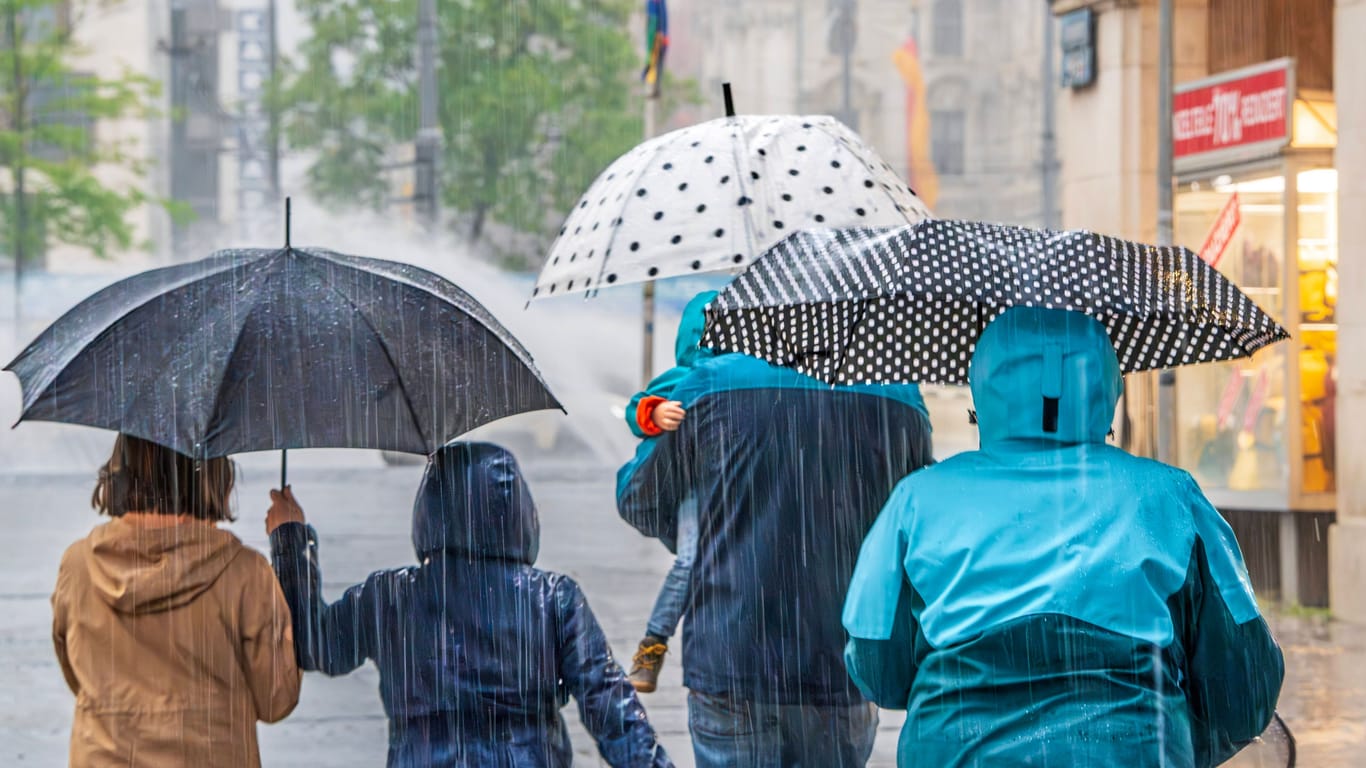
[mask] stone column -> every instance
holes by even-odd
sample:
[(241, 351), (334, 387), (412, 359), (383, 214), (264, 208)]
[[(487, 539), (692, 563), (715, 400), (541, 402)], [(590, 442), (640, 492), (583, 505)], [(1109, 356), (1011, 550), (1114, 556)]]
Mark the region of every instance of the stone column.
[[(1062, 226), (1066, 228), (1083, 228), (1125, 238), (1154, 243), (1156, 235), (1158, 0), (1052, 0), (1055, 15), (1090, 6), (1096, 13), (1096, 83), (1082, 90), (1063, 92), (1057, 107), (1058, 155), (1062, 170), (1059, 181)], [(1173, 81), (1176, 85), (1206, 75), (1207, 26), (1207, 0), (1175, 0), (1173, 10)], [(1156, 380), (1151, 375), (1126, 376), (1126, 404), (1132, 428), (1125, 447), (1138, 455), (1155, 456)]]
[(1331, 609), (1337, 618), (1366, 624), (1366, 304), (1361, 301), (1366, 292), (1366, 218), (1359, 213), (1366, 209), (1366, 114), (1366, 91), (1360, 83), (1366, 64), (1366, 0), (1337, 0), (1334, 23), (1335, 88), (1339, 138), (1334, 160), (1338, 171), (1339, 247), (1338, 357), (1337, 404), (1337, 521), (1329, 530), (1329, 585)]

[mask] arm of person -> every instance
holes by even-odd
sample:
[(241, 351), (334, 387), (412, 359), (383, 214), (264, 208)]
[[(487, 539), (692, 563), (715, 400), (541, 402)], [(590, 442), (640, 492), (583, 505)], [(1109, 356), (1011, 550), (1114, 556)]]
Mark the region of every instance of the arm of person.
[(1195, 501), (1193, 510), (1197, 538), (1193, 557), (1197, 568), (1191, 589), (1191, 622), (1187, 628), (1188, 670), (1188, 692), (1197, 765), (1217, 765), (1225, 762), (1264, 731), (1273, 717), (1284, 676), (1284, 658), (1258, 610), (1244, 563), (1232, 530), (1189, 477), (1186, 491)]
[(268, 723), (278, 722), (288, 716), (298, 704), (303, 673), (298, 667), (289, 607), (269, 564), (255, 552), (251, 550), (245, 586), (240, 595), (239, 614), (243, 631), (242, 650), (247, 681), (252, 694), (258, 720)]
[(677, 384), (686, 377), (690, 369), (676, 366), (665, 371), (651, 380), (643, 391), (637, 393), (629, 400), (624, 416), (629, 428), (636, 437), (643, 438), (659, 436), (665, 430), (653, 420), (654, 409), (666, 402), (670, 402)]
[(322, 598), (320, 569), (316, 531), (307, 524), (290, 491), (272, 491), (272, 512), (268, 520), (274, 569), (280, 587), (293, 619), (293, 631), (299, 666), (308, 671), (321, 671), (330, 676), (346, 674), (361, 666), (371, 654), (370, 632), (374, 609), (372, 579), (348, 589), (338, 601), (329, 604)]
[(59, 569), (57, 582), (51, 600), (53, 615), (52, 637), (58, 662), (66, 682), (73, 694), (79, 696), (80, 686), (69, 658), (66, 640), (69, 607), (66, 598), (69, 593), (69, 565), (70, 549), (63, 557)]
[(628, 404), (626, 415), (626, 420), (633, 434), (641, 438), (655, 437), (663, 433), (663, 429), (654, 422), (653, 418), (655, 409), (660, 405), (667, 402), (666, 398), (649, 394), (645, 392), (640, 392), (635, 395)]
[(617, 503), (619, 515), (644, 535), (660, 539), (671, 552), (676, 551), (677, 531), (676, 509), (688, 493), (684, 463), (689, 457), (682, 444), (689, 430), (683, 429), (641, 443), (632, 459), (617, 472)]
[(900, 524), (900, 513), (905, 503), (904, 483), (892, 495), (863, 543), (844, 606), (843, 622), (849, 637), (845, 652), (845, 662), (850, 677), (867, 699), (885, 709), (906, 710), (916, 672), (914, 640), (919, 632), (913, 610), (914, 591), (906, 580), (904, 565), (907, 549), (906, 535)]
[(672, 765), (647, 718), (644, 708), (622, 669), (613, 657), (609, 644), (578, 585), (571, 578), (559, 576), (554, 584), (559, 668), (561, 676), (576, 701), (583, 725), (593, 737), (604, 760), (615, 768), (643, 766), (662, 768)]

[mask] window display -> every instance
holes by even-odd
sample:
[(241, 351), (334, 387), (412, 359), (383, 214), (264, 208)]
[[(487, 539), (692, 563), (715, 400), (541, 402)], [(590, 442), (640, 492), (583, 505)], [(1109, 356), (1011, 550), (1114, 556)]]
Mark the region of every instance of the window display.
[(1174, 201), (1176, 241), (1194, 249), (1205, 243), (1203, 256), (1291, 331), (1294, 341), (1274, 346), (1247, 360), (1178, 370), (1176, 408), (1178, 463), (1191, 472), (1217, 503), (1234, 507), (1287, 509), (1311, 497), (1325, 498), (1335, 492), (1335, 456), (1337, 252), (1336, 171), (1329, 168), (1289, 171), (1283, 163), (1268, 170), (1235, 176), (1222, 174), (1180, 184)]
[[(1268, 348), (1247, 360), (1192, 367), (1178, 371), (1177, 408), (1179, 464), (1193, 473), (1206, 490), (1272, 492), (1282, 498), (1289, 491), (1285, 438), (1285, 353), (1282, 344)], [(1176, 242), (1197, 249), (1224, 216), (1235, 215), (1238, 222), (1223, 252), (1205, 252), (1205, 257), (1277, 320), (1285, 324), (1282, 279), (1285, 235), (1283, 175), (1260, 175), (1235, 180), (1226, 176), (1184, 185), (1176, 199)]]
[(1317, 169), (1297, 174), (1298, 207), (1299, 299), (1300, 326), (1297, 341), (1301, 347), (1299, 352), (1302, 461), (1302, 489), (1305, 494), (1335, 491), (1334, 428), (1336, 388), (1336, 358), (1337, 250), (1336, 170)]

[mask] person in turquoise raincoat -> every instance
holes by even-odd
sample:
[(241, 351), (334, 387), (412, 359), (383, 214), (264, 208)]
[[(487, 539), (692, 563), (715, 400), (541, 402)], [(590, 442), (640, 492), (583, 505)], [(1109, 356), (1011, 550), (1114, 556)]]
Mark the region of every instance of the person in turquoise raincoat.
[(908, 711), (899, 744), (899, 766), (1033, 765), (1210, 766), (1226, 761), (1270, 724), (1283, 678), (1283, 657), (1258, 610), (1237, 543), (1229, 527), (1186, 472), (1126, 453), (1105, 443), (1123, 382), (1113, 346), (1100, 322), (1080, 313), (1014, 307), (986, 327), (976, 347), (969, 373), (982, 447), (914, 473), (899, 483), (863, 544), (845, 604), (846, 666), (861, 691), (881, 707)]
[[(677, 543), (675, 560), (662, 585), (646, 627), (646, 632), (633, 657), (633, 664), (628, 677), (638, 692), (647, 693), (656, 690), (658, 677), (669, 643), (676, 630), (689, 597), (692, 566), (697, 552), (697, 500), (689, 495), (679, 506), (677, 512)], [(676, 366), (655, 377), (642, 392), (635, 394), (628, 403), (625, 418), (633, 433), (643, 440), (639, 453), (648, 454), (653, 448), (653, 438), (679, 427), (686, 413), (681, 402), (672, 399), (673, 391), (698, 362), (712, 358), (715, 353), (699, 346), (705, 324), (705, 308), (717, 295), (717, 291), (705, 291), (689, 301), (682, 313), (675, 343)]]

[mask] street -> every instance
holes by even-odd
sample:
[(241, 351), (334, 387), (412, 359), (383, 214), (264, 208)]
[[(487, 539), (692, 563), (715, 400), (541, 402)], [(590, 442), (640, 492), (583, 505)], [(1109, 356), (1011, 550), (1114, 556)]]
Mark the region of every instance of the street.
[[(17, 475), (0, 470), (0, 501), (11, 533), (0, 541), (0, 721), (0, 763), (47, 766), (64, 763), (73, 703), (51, 651), (49, 596), (62, 549), (98, 522), (88, 503), (98, 449), (110, 436), (95, 431), (61, 432), (73, 461), (55, 471)], [(527, 450), (522, 460), (543, 521), (540, 567), (561, 571), (580, 581), (619, 658), (627, 664), (670, 559), (661, 545), (641, 537), (617, 518), (612, 501), (612, 468), (588, 459)], [(319, 532), (326, 591), (332, 598), (373, 570), (412, 563), (408, 510), (422, 470), (419, 466), (387, 467), (373, 452), (317, 451), (291, 457), (291, 484)], [(1288, 676), (1279, 709), (1299, 739), (1299, 766), (1349, 766), (1366, 745), (1366, 631), (1318, 617), (1274, 616), (1273, 623), (1287, 658)], [(286, 722), (261, 728), (264, 765), (370, 766), (383, 764), (387, 738), (373, 666), (338, 679), (307, 674), (300, 705)], [(265, 550), (267, 540), (262, 526), (268, 487), (278, 481), (277, 454), (243, 456), (237, 498), (238, 521), (230, 527), (249, 545)], [(675, 653), (665, 665), (660, 691), (643, 699), (669, 753), (680, 766), (692, 766), (680, 666)], [(900, 716), (883, 712), (873, 766), (893, 766)], [(581, 764), (599, 765), (593, 743), (578, 723), (573, 703), (565, 711)], [(6, 449), (13, 449), (20, 432), (3, 435)]]

